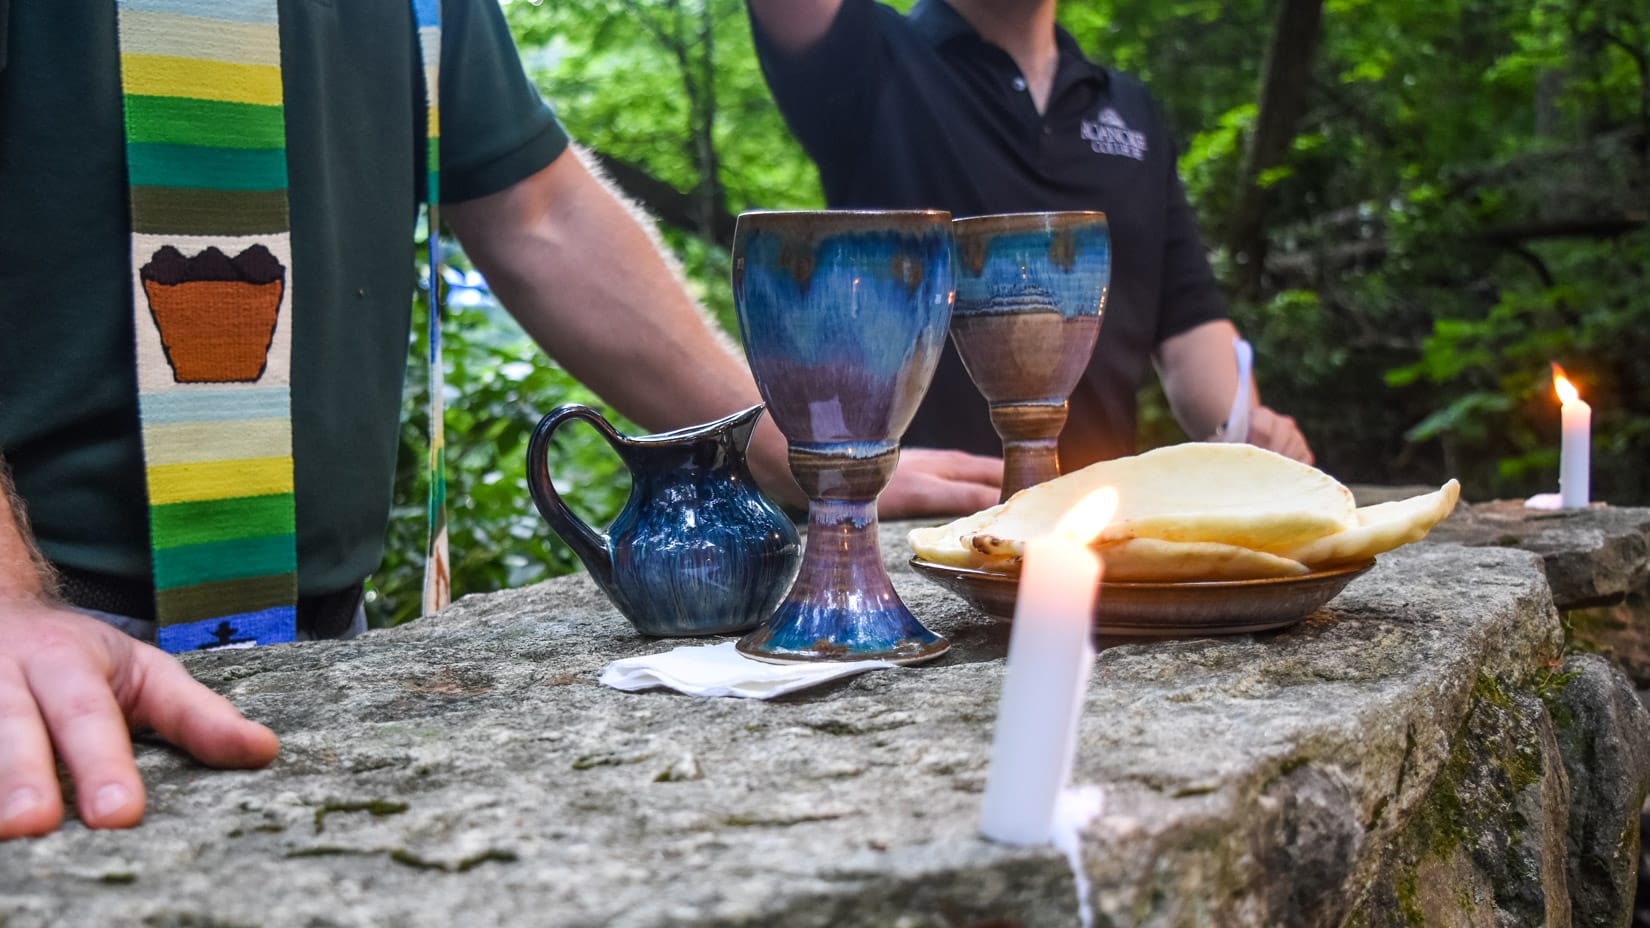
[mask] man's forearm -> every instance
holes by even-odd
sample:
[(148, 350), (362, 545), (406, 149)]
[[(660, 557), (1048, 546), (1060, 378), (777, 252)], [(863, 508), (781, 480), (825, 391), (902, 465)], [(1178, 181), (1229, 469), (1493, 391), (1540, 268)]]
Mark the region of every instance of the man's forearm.
[(787, 54), (800, 54), (811, 48), (826, 34), (840, 9), (842, 0), (746, 0), (759, 26), (774, 44)]
[[(687, 293), (643, 217), (638, 217), (570, 151), (538, 174), (497, 195), (446, 207), (448, 220), (494, 290), (535, 341), (573, 375), (625, 415), (649, 429), (669, 429), (711, 420), (760, 401), (753, 379), (728, 338), (704, 314)], [(765, 488), (793, 501), (800, 499), (784, 465), (784, 440), (766, 418), (753, 441), (752, 466)]]
[(56, 593), (55, 573), (36, 546), (29, 528), (23, 501), (16, 493), (4, 458), (0, 456), (0, 600), (14, 599), (47, 600), (54, 598)]
[[(1225, 422), (1237, 389), (1237, 365), (1232, 343), (1237, 331), (1230, 322), (1221, 320), (1205, 323), (1165, 340), (1158, 350), (1156, 360), (1160, 379), (1176, 419), (1192, 440), (1208, 439)], [(1259, 405), (1258, 394), (1251, 383), (1250, 406)]]

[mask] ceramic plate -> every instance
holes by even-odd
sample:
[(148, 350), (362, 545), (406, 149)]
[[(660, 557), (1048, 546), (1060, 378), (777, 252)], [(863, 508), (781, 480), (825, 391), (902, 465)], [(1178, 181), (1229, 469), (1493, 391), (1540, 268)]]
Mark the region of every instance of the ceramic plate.
[[(1371, 561), (1285, 578), (1188, 582), (1102, 582), (1096, 610), (1096, 626), (1102, 636), (1159, 638), (1248, 633), (1283, 628), (1300, 621), (1334, 598), (1346, 585), (1375, 565)], [(950, 567), (912, 558), (910, 564), (919, 574), (957, 594), (988, 615), (1000, 621), (1011, 621), (1019, 577), (971, 569)]]

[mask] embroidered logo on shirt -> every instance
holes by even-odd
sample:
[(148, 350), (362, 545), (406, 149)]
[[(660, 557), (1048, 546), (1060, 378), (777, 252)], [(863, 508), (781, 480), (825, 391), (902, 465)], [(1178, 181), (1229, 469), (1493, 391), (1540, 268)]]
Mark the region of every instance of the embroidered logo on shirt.
[(1149, 147), (1145, 133), (1130, 129), (1114, 108), (1106, 107), (1099, 112), (1094, 120), (1084, 119), (1081, 124), (1081, 137), (1090, 143), (1092, 150), (1097, 153), (1128, 157), (1142, 162)]

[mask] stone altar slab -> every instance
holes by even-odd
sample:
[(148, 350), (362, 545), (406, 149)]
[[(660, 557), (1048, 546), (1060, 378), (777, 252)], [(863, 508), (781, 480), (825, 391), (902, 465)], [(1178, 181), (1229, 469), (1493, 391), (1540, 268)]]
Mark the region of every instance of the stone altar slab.
[[(999, 848), (974, 836), (1008, 632), (904, 568), (903, 525), (883, 535), (896, 586), (916, 613), (955, 642), (949, 656), (927, 667), (882, 671), (773, 703), (615, 692), (594, 682), (607, 661), (678, 644), (637, 637), (583, 574), (461, 601), (437, 616), (358, 639), (189, 656), (191, 671), (283, 737), (281, 757), (263, 772), (210, 771), (155, 743), (138, 747), (151, 802), (145, 824), (129, 832), (91, 832), (72, 822), (51, 837), (0, 844), (0, 926), (348, 926), (1077, 925), (1073, 870), (1050, 848)], [(1650, 720), (1621, 674), (1595, 657), (1561, 658), (1562, 630), (1536, 554), (1501, 548), (1425, 544), (1396, 551), (1305, 624), (1279, 634), (1111, 647), (1087, 692), (1076, 778), (1107, 789), (1107, 811), (1083, 836), (1081, 862), (1097, 926), (1618, 924), (1631, 893), (1638, 810), (1650, 775)]]
[(1650, 687), (1650, 508), (1596, 505), (1586, 510), (1543, 511), (1527, 509), (1520, 500), (1502, 501), (1459, 506), (1452, 516), (1436, 528), (1428, 540), (1483, 546), (1513, 547), (1539, 554), (1573, 647), (1603, 655), (1622, 667), (1640, 688)]

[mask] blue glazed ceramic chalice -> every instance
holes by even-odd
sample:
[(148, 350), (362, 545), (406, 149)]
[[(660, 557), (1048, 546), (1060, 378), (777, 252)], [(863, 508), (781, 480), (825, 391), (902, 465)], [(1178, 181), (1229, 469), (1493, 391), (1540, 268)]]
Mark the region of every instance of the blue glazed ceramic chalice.
[(789, 466), (810, 501), (805, 552), (797, 580), (771, 619), (737, 643), (742, 654), (775, 663), (880, 659), (909, 664), (937, 658), (950, 644), (921, 624), (899, 600), (884, 569), (878, 546), (876, 499), (894, 472), (901, 438), (930, 382), (946, 336), (953, 298), (951, 216), (943, 211), (820, 211), (812, 212), (746, 212), (737, 219), (733, 252), (733, 293), (746, 355), (774, 421), (789, 441)]
[(957, 250), (956, 301), (950, 334), (969, 375), (988, 402), (992, 421), (1004, 445), (1003, 501), (1021, 489), (1058, 477), (1057, 441), (1067, 417), (1068, 399), (1090, 360), (1099, 331), (1110, 274), (1110, 241), (1106, 216), (1099, 212), (1049, 212), (979, 216), (953, 222)]

